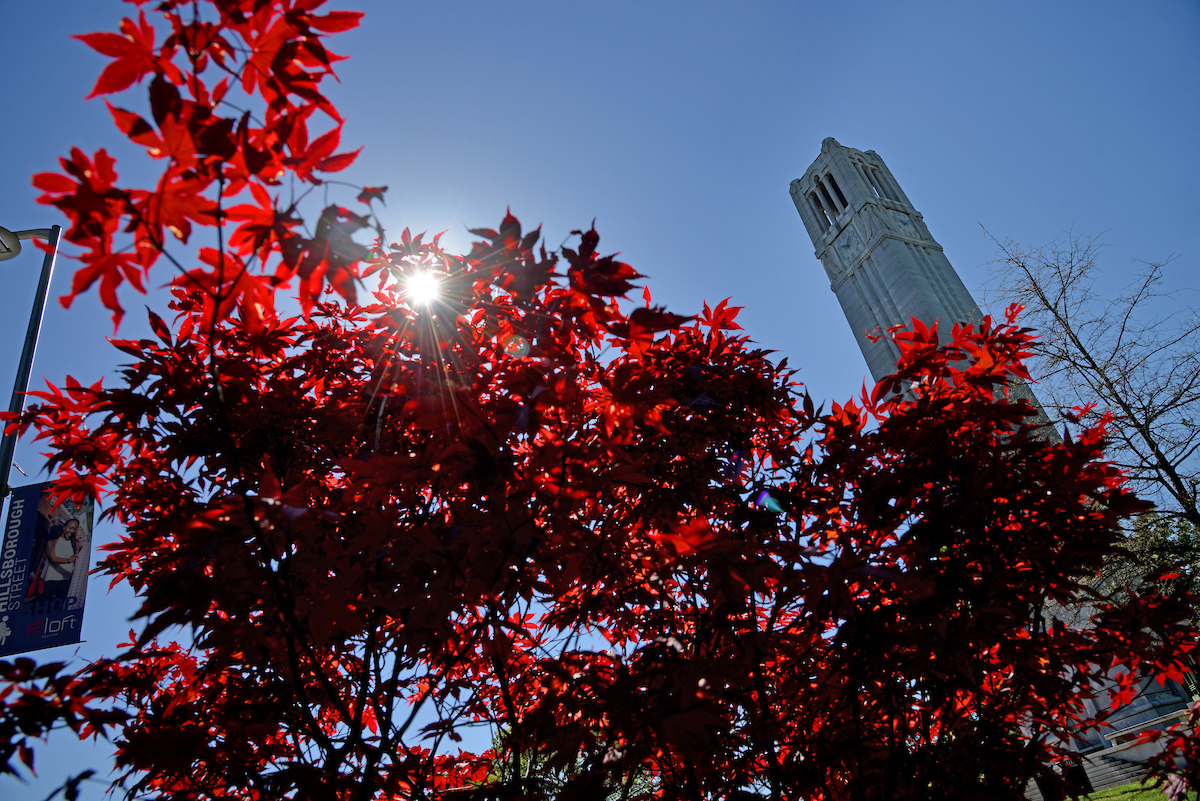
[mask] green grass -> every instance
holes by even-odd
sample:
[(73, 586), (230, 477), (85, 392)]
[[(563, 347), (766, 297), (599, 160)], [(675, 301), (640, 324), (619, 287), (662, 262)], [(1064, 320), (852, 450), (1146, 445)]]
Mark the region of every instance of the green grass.
[[(1165, 796), (1160, 790), (1148, 785), (1135, 782), (1129, 784), (1094, 793), (1084, 797), (1090, 801), (1164, 801)], [(1193, 791), (1188, 793), (1186, 797), (1189, 801), (1198, 801), (1198, 793)]]

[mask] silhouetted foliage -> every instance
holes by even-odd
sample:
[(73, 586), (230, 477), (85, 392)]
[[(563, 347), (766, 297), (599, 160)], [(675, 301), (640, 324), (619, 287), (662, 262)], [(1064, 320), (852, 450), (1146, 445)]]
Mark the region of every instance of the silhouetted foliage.
[[(135, 794), (163, 798), (775, 798), (779, 799), (1018, 798), (1034, 775), (1055, 783), (1056, 737), (1099, 724), (1082, 705), (1104, 675), (1128, 698), (1146, 672), (1176, 677), (1195, 641), (1180, 601), (1130, 590), (1116, 604), (1088, 596), (1097, 612), (1088, 628), (1071, 629), (1042, 614), (1048, 603), (1072, 603), (1090, 592), (1074, 577), (1096, 572), (1119, 538), (1122, 520), (1144, 509), (1103, 456), (1104, 419), (1061, 444), (1030, 435), (1027, 404), (994, 397), (1028, 353), (1030, 333), (1013, 322), (955, 328), (945, 340), (920, 322), (896, 336), (904, 353), (896, 374), (859, 399), (819, 411), (786, 369), (738, 333), (737, 310), (722, 302), (693, 319), (627, 300), (642, 275), (599, 249), (595, 230), (577, 231), (571, 246), (550, 252), (510, 214), (461, 257), (405, 230), (393, 244), (369, 212), (384, 190), (361, 187), (361, 212), (327, 206), (310, 237), (280, 181), (316, 184), (353, 157), (336, 153), (340, 116), (319, 90), (334, 60), (320, 36), (358, 23), (353, 13), (316, 14), (313, 0), (159, 4), (172, 33), (160, 47), (144, 18), (83, 39), (113, 59), (95, 93), (146, 86), (153, 121), (115, 110), (117, 125), (164, 165), (153, 188), (121, 188), (111, 158), (75, 151), (59, 173), (34, 178), (71, 221), (67, 239), (82, 248), (73, 296), (95, 283), (116, 317), (120, 284), (140, 285), (165, 257), (178, 267), (169, 322), (151, 313), (154, 339), (113, 342), (132, 360), (110, 386), (50, 388), (20, 420), (46, 440), (61, 492), (106, 494), (108, 514), (126, 530), (101, 566), (143, 601), (125, 650), (67, 680), (34, 677), (32, 664), (4, 668), (10, 756), (52, 725), (82, 717), (115, 736), (122, 785)], [(495, 747), (477, 755), (454, 748), (471, 726), (500, 733)], [(191, 258), (171, 254), (203, 232), (215, 240)], [(417, 300), (417, 277), (440, 284), (438, 301)], [(223, 118), (237, 86), (254, 110)], [(300, 303), (292, 317), (275, 304), (290, 287)], [(307, 127), (323, 113), (333, 127), (312, 136)], [(379, 237), (370, 248), (351, 237), (369, 228)]]

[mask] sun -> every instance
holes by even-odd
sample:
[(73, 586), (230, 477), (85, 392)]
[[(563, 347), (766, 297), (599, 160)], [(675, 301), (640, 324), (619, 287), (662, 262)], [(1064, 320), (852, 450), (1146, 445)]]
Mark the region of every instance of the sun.
[(440, 292), (440, 279), (430, 272), (418, 272), (407, 279), (406, 284), (407, 296), (412, 304), (426, 306), (436, 300)]

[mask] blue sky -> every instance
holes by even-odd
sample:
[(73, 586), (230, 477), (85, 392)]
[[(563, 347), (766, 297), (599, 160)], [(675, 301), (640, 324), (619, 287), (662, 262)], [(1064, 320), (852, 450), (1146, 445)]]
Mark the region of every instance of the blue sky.
[[(824, 137), (881, 154), (972, 291), (987, 285), (995, 247), (982, 232), (1037, 245), (1074, 233), (1106, 235), (1106, 280), (1119, 287), (1138, 260), (1179, 256), (1167, 273), (1170, 284), (1197, 286), (1200, 167), (1200, 4), (1191, 1), (1038, 3), (616, 2), (598, 4), (473, 0), (417, 3), (329, 2), (328, 7), (365, 10), (364, 27), (332, 39), (331, 50), (350, 56), (329, 94), (347, 119), (342, 143), (365, 149), (345, 180), (390, 187), (385, 225), (442, 232), (453, 249), (469, 245), (468, 226), (494, 225), (509, 207), (527, 226), (541, 223), (552, 246), (595, 219), (604, 251), (618, 251), (649, 279), (655, 300), (685, 314), (727, 297), (746, 308), (741, 321), (754, 340), (786, 357), (818, 401), (856, 395), (867, 371), (787, 192), (816, 155)], [(29, 175), (52, 168), (71, 146), (110, 148), (121, 169), (136, 171), (134, 153), (115, 132), (101, 100), (83, 101), (105, 60), (69, 35), (115, 28), (130, 7), (114, 0), (59, 0), (54, 3), (7, 3), (0, 35), (0, 72), (6, 88), (0, 123), (0, 224), (13, 230), (59, 223), (52, 209), (35, 205)], [(97, 380), (121, 361), (104, 341), (112, 325), (93, 297), (68, 310), (50, 307), (34, 376)], [(5, 265), (0, 305), (0, 381), (13, 375), (40, 259), (29, 254)], [(94, 578), (81, 656), (114, 652), (134, 603), (127, 593), (106, 594), (107, 579)], [(46, 774), (106, 764), (103, 754), (63, 744), (41, 754)], [(141, 299), (127, 293), (123, 338), (142, 332)], [(41, 799), (52, 784), (21, 786), (0, 778), (4, 797)], [(41, 466), (36, 446), (22, 442), (16, 460), (32, 474)], [(71, 264), (62, 263), (55, 289), (66, 290)], [(44, 658), (66, 658), (72, 649), (58, 649)]]

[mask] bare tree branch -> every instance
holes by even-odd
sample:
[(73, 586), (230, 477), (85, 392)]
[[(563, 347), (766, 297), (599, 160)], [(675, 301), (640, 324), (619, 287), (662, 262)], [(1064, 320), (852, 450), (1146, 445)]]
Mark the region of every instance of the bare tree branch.
[(1200, 359), (1200, 313), (1162, 286), (1164, 269), (1173, 259), (1140, 263), (1133, 281), (1113, 298), (1105, 298), (1094, 289), (1102, 245), (1097, 237), (1071, 237), (1036, 249), (994, 239), (1001, 255), (995, 264), (995, 284), (1004, 301), (1025, 305), (1024, 321), (1041, 333), (1030, 372), (1040, 381), (1037, 392), (1047, 407), (1060, 413), (1095, 403), (1094, 415), (1110, 411), (1116, 416), (1110, 431), (1116, 464), (1127, 470), (1139, 493), (1157, 502), (1162, 515), (1184, 519), (1200, 527), (1196, 490), (1200, 477)]

